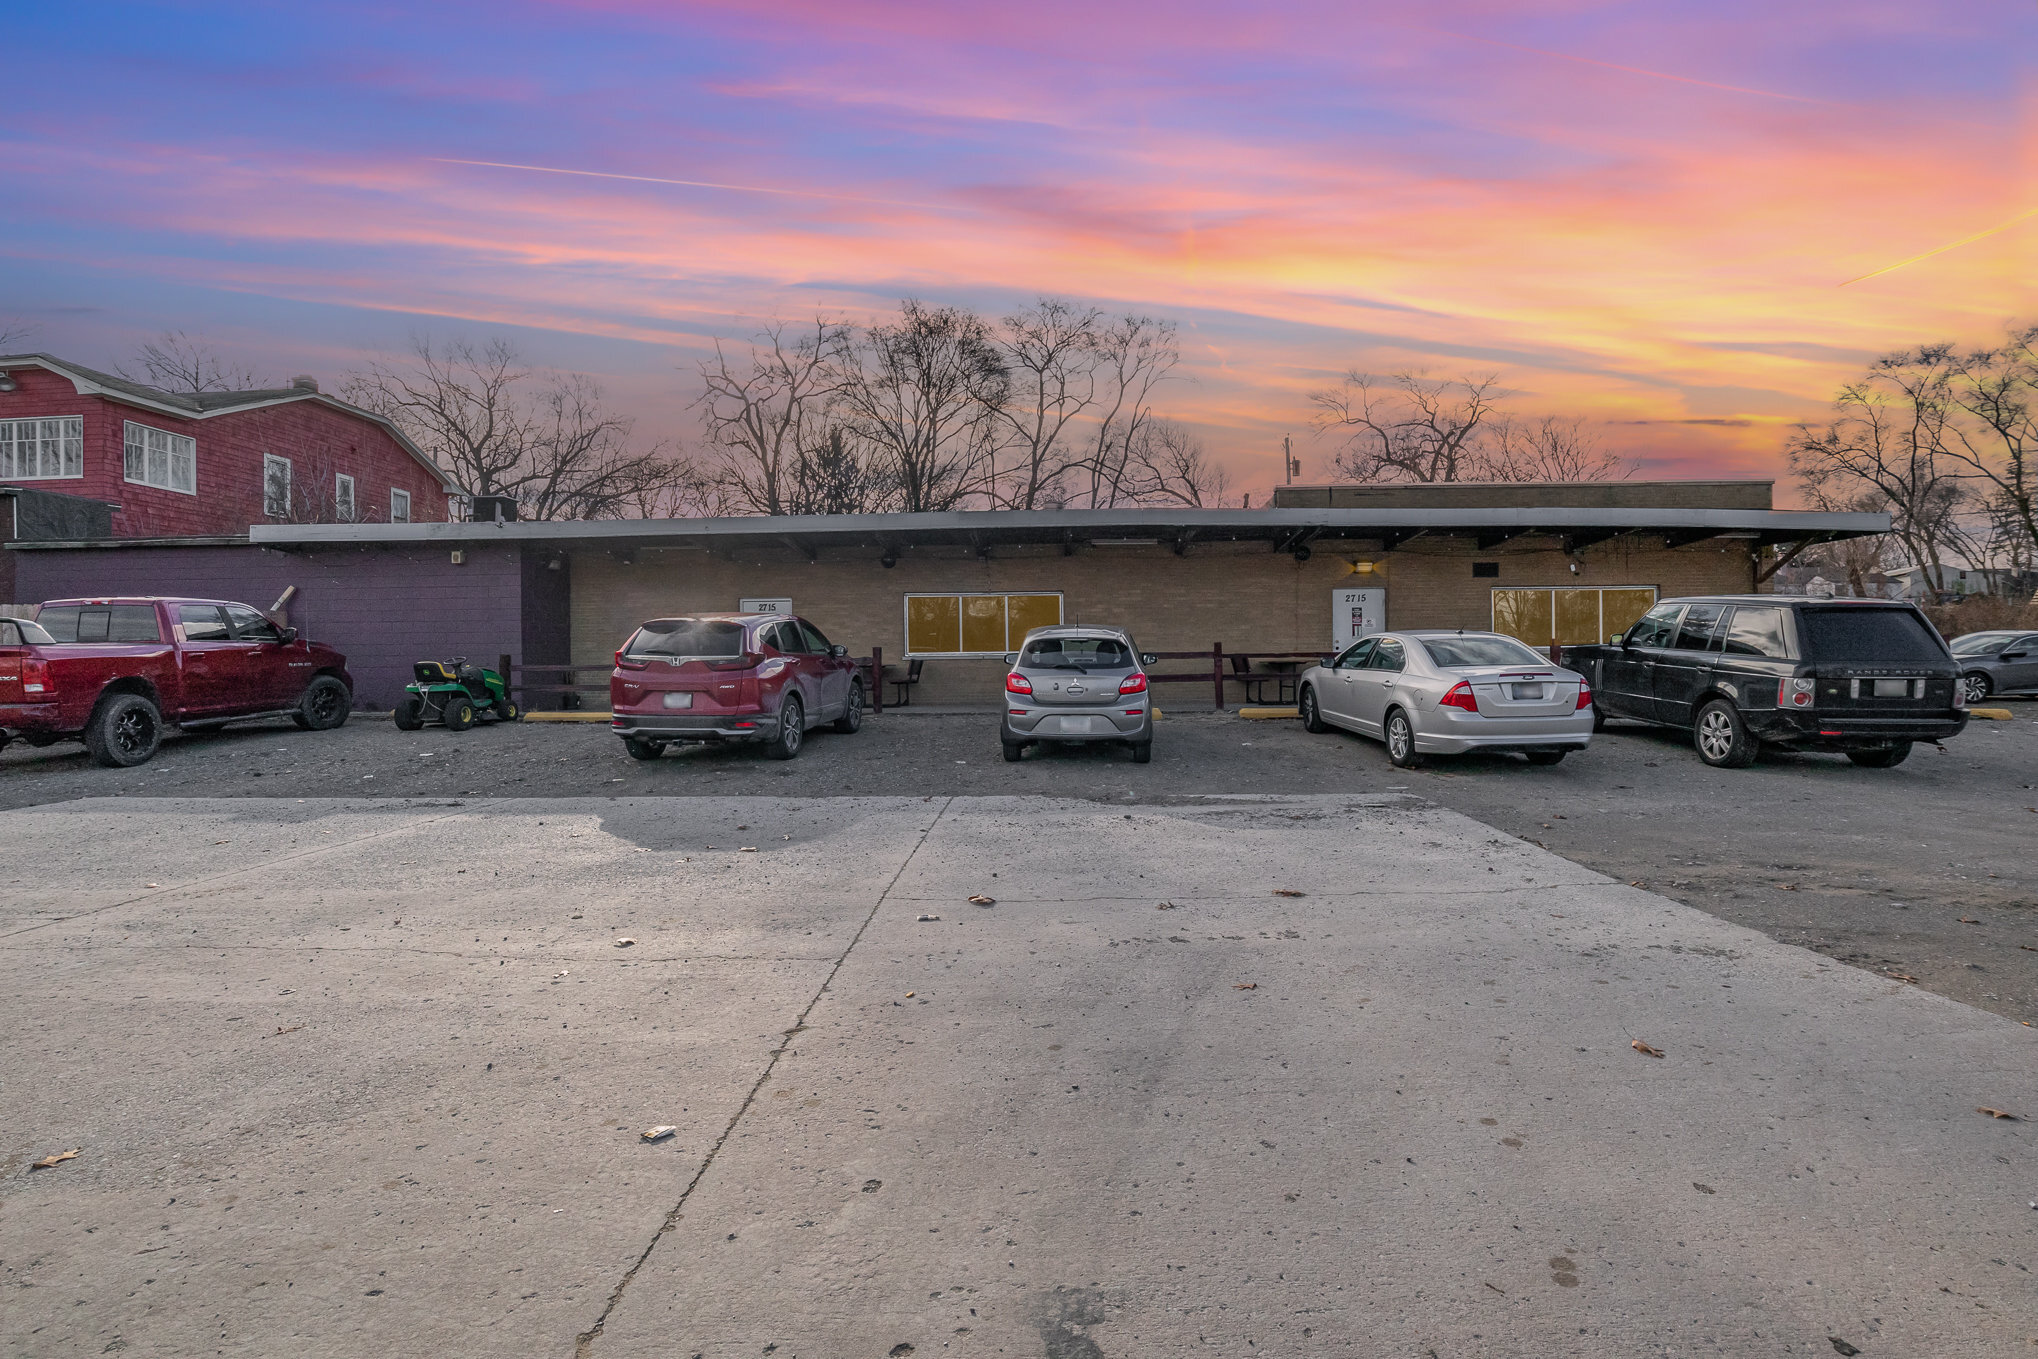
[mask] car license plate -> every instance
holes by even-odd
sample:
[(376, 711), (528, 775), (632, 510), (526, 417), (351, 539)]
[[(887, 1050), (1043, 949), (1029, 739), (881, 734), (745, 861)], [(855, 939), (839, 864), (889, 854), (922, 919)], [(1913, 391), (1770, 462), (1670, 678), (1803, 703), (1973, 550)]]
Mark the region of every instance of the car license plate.
[(663, 695), (663, 706), (668, 709), (690, 709), (693, 705), (693, 693), (689, 691), (669, 691)]
[(1870, 697), (1883, 698), (1907, 698), (1911, 696), (1911, 681), (1904, 679), (1876, 679), (1866, 682)]
[(1511, 686), (1511, 697), (1515, 700), (1541, 701), (1545, 696), (1544, 686), (1539, 684), (1516, 684)]

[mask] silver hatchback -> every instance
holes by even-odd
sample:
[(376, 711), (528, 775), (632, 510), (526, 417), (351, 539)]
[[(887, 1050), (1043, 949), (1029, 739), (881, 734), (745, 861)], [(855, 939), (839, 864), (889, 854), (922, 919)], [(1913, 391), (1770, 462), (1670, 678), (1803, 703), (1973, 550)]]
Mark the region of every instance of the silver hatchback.
[(1020, 652), (1008, 653), (1001, 732), (1004, 760), (1020, 761), (1027, 746), (1045, 741), (1080, 743), (1109, 742), (1129, 744), (1135, 763), (1150, 761), (1153, 721), (1147, 666), (1156, 658), (1140, 653), (1129, 633), (1116, 627), (1059, 625), (1028, 631)]
[(1364, 638), (1335, 657), (1302, 672), (1298, 698), (1299, 713), (1307, 730), (1318, 733), (1338, 726), (1383, 740), (1394, 765), (1412, 767), (1428, 754), (1459, 754), (1474, 750), (1519, 751), (1533, 764), (1552, 765), (1590, 744), (1594, 726), (1591, 690), (1581, 675), (1556, 665), (1515, 639), (1498, 633), (1419, 631), (1381, 634)]

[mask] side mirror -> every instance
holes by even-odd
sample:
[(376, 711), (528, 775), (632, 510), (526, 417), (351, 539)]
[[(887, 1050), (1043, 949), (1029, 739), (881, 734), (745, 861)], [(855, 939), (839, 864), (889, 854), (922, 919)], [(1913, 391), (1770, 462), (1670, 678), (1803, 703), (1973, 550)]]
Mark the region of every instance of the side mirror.
[(1615, 633), (1609, 639), (1609, 645), (1624, 647), (1629, 646), (1631, 634), (1625, 633)]
[(1141, 653), (1140, 659), (1143, 666), (1150, 666), (1157, 663), (1158, 657), (1153, 653)]
[(1003, 662), (1007, 667), (1017, 666), (1019, 657), (1017, 653), (1006, 653), (1003, 658)]
[(1325, 669), (1334, 668), (1335, 657), (1327, 655), (1319, 658), (1317, 664)]
[(843, 659), (848, 657), (849, 653), (848, 648), (844, 645), (837, 644), (830, 647), (829, 654), (833, 659)]
[(2002, 652), (2000, 659), (2008, 661), (2025, 659), (2027, 653), (2020, 650)]
[(299, 637), (299, 631), (293, 627), (285, 627), (281, 630), (280, 639), (283, 645), (288, 645), (295, 643)]

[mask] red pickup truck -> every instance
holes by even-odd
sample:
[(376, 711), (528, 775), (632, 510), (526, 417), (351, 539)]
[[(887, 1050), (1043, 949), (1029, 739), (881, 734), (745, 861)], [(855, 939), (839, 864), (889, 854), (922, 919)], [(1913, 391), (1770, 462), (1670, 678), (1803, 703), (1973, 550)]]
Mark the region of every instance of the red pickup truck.
[(114, 767), (139, 765), (155, 754), (167, 721), (188, 730), (209, 730), (246, 718), (288, 715), (304, 730), (327, 730), (344, 724), (352, 704), (352, 681), (340, 652), (305, 640), (245, 604), (212, 600), (138, 597), (47, 602), (34, 620), (0, 619), (0, 748), (15, 738), (40, 747), (66, 739), (81, 739), (98, 764)]

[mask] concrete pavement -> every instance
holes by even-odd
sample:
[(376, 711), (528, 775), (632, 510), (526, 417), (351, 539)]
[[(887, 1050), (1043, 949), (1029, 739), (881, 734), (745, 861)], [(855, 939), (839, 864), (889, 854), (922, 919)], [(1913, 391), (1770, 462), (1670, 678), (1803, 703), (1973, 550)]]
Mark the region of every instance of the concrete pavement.
[[(0, 1061), (0, 1269), (10, 1350), (26, 1354), (789, 1355), (1482, 1354), (1828, 1354), (1835, 1335), (1867, 1354), (2028, 1353), (2038, 1335), (2031, 1125), (1982, 1117), (1976, 1105), (2038, 1113), (2032, 1029), (1850, 969), (1593, 873), (1452, 813), (1387, 797), (1269, 797), (1126, 808), (1035, 798), (87, 801), (1, 814), (0, 969), (9, 1043)], [(76, 1145), (79, 1159), (30, 1173), (29, 1160)]]

